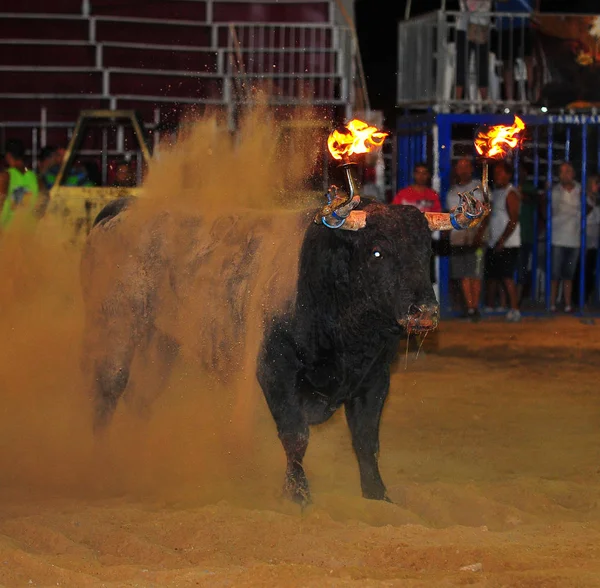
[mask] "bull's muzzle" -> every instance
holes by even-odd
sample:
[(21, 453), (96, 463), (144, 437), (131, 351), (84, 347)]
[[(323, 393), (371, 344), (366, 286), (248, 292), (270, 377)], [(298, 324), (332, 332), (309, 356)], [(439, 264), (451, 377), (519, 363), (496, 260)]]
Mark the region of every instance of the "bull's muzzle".
[(406, 316), (398, 321), (400, 325), (404, 327), (409, 333), (418, 332), (427, 332), (437, 328), (439, 321), (439, 306), (436, 304), (427, 304), (419, 305), (411, 304), (409, 308)]

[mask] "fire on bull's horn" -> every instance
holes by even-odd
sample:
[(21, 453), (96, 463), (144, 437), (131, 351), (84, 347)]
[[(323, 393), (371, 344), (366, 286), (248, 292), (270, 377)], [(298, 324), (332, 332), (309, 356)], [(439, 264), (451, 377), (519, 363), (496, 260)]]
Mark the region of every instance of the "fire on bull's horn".
[(523, 133), (525, 129), (525, 124), (516, 114), (513, 125), (509, 126), (501, 125), (483, 128), (479, 130), (475, 139), (475, 149), (483, 161), (482, 181), (484, 201), (489, 203), (489, 160), (497, 160), (506, 158), (513, 150), (519, 148), (523, 140)]
[[(332, 185), (327, 194), (328, 204), (315, 215), (315, 223), (322, 224), (331, 229), (358, 230), (366, 226), (367, 219), (365, 211), (354, 210), (360, 203), (360, 197), (352, 171), (357, 162), (352, 160), (353, 156), (367, 153), (380, 149), (388, 133), (380, 131), (375, 127), (357, 119), (353, 119), (341, 130), (335, 130), (329, 135), (327, 143), (329, 151), (334, 159), (341, 161), (340, 166), (345, 173), (347, 193), (339, 193), (337, 186)], [(490, 212), (487, 160), (484, 160), (483, 201), (477, 199), (473, 191), (460, 194), (460, 205), (448, 213), (424, 213), (431, 231), (471, 228), (479, 224)], [(505, 146), (511, 145), (516, 146), (519, 141), (518, 131), (512, 132), (513, 127), (497, 126), (477, 137), (476, 146), (479, 153), (489, 157), (497, 158), (500, 153), (507, 153)]]
[(357, 230), (363, 228), (366, 224), (366, 212), (353, 210), (360, 202), (360, 196), (358, 192), (352, 170), (356, 163), (351, 160), (353, 155), (368, 153), (380, 148), (388, 134), (357, 119), (353, 119), (346, 125), (342, 131), (335, 130), (329, 135), (327, 143), (329, 151), (334, 159), (341, 161), (340, 167), (344, 170), (347, 184), (347, 195), (339, 194), (337, 186), (332, 185), (327, 193), (328, 203), (316, 216), (315, 222), (324, 224), (330, 228), (342, 228), (348, 230)]

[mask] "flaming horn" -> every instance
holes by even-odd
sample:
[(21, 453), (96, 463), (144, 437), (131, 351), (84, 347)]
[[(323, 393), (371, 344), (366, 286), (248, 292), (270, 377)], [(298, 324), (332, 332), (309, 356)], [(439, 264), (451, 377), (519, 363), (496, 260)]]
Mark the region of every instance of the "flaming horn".
[(490, 213), (491, 209), (489, 194), (489, 161), (503, 159), (514, 149), (519, 147), (523, 139), (522, 134), (525, 128), (523, 121), (516, 115), (513, 126), (498, 125), (480, 129), (474, 142), (477, 153), (481, 156), (483, 161), (482, 180), (482, 189), (483, 201), (478, 200), (474, 193), (478, 188), (471, 191), (459, 194), (460, 205), (449, 213), (449, 219), (445, 219), (442, 213), (425, 213), (431, 229), (436, 230), (462, 229), (475, 227)]
[(356, 164), (349, 160), (355, 154), (361, 154), (373, 151), (380, 148), (388, 134), (357, 119), (353, 119), (344, 127), (343, 131), (335, 130), (328, 137), (328, 149), (334, 158), (343, 162), (339, 165), (345, 173), (348, 190), (347, 196), (338, 193), (338, 186), (332, 185), (327, 194), (328, 203), (315, 217), (315, 223), (322, 223), (327, 227), (335, 229), (339, 228), (356, 231), (366, 226), (366, 212), (353, 210), (360, 202), (360, 197), (353, 174), (352, 169)]

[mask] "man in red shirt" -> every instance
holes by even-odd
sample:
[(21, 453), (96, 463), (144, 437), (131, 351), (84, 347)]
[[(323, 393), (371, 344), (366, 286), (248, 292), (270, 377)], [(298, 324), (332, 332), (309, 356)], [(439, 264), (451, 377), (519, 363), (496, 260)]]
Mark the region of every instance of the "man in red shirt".
[[(442, 212), (441, 202), (438, 193), (429, 187), (431, 176), (428, 166), (424, 163), (419, 163), (415, 165), (413, 172), (414, 184), (411, 185), (398, 191), (391, 204), (410, 205), (414, 206), (422, 212)], [(431, 262), (430, 271), (432, 283), (436, 283), (435, 260), (435, 256), (440, 253), (439, 234), (434, 234), (432, 240), (432, 247), (434, 255), (431, 256)]]
[(413, 171), (414, 184), (398, 191), (391, 204), (413, 205), (423, 212), (442, 212), (441, 204), (439, 196), (434, 190), (429, 187), (431, 175), (427, 165), (423, 163), (419, 163), (415, 167)]

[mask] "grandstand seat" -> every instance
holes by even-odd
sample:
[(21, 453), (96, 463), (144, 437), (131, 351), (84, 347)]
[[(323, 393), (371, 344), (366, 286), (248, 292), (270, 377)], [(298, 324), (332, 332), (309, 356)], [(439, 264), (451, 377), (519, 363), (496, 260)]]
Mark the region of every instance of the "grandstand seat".
[(46, 94), (102, 94), (102, 72), (89, 70), (85, 72), (77, 71), (20, 71), (16, 70), (3, 70), (2, 75), (2, 88), (4, 92), (17, 93)]
[(170, 49), (157, 46), (150, 47), (115, 45), (102, 45), (102, 66), (108, 68), (114, 67), (127, 68), (146, 68), (158, 70), (209, 72), (217, 73), (217, 56), (216, 52), (208, 50), (197, 51), (191, 50), (174, 51)]
[(213, 22), (245, 22), (268, 23), (330, 23), (330, 2), (282, 2), (278, 3), (268, 2), (219, 2), (218, 0), (213, 2)]
[(21, 3), (15, 2), (11, 3), (10, 8), (10, 13), (33, 13), (56, 14), (67, 14), (80, 15), (82, 10), (82, 4), (81, 0), (52, 0), (51, 2), (47, 0), (27, 0)]
[(31, 18), (9, 17), (3, 14), (0, 18), (0, 39), (7, 40), (72, 40), (87, 41), (89, 36), (89, 24), (87, 20), (83, 19), (49, 18)]
[(46, 117), (49, 122), (73, 122), (80, 110), (99, 109), (105, 109), (110, 107), (109, 100), (97, 97), (87, 97), (75, 96), (71, 99), (45, 98), (0, 98), (0, 110), (4, 121), (39, 121), (41, 117), (41, 109), (46, 107)]
[(95, 46), (86, 43), (74, 44), (22, 43), (17, 43), (0, 41), (0, 66), (26, 66), (87, 67), (91, 68), (95, 67)]
[[(273, 27), (271, 32), (254, 34), (254, 26), (235, 26), (237, 41), (242, 48), (263, 48), (264, 41), (268, 38), (271, 46), (304, 49), (331, 49), (333, 45), (332, 29), (321, 27)], [(228, 47), (230, 34), (228, 26), (221, 26), (218, 30), (218, 47)]]
[[(145, 123), (153, 123), (155, 119), (155, 111), (158, 111), (158, 120), (162, 122), (165, 118), (178, 120), (184, 113), (193, 113), (200, 114), (207, 109), (203, 105), (194, 103), (190, 104), (173, 101), (161, 101), (161, 102), (146, 100), (142, 101), (134, 99), (124, 98), (117, 99), (117, 109), (134, 110), (139, 113)], [(209, 107), (217, 109), (218, 107)]]
[(123, 95), (160, 96), (176, 98), (219, 99), (222, 94), (221, 85), (222, 81), (219, 77), (197, 76), (176, 76), (169, 74), (150, 75), (141, 71), (134, 74), (129, 70), (121, 73), (117, 70), (110, 70), (110, 92), (114, 95)]
[(329, 53), (303, 52), (294, 51), (290, 52), (282, 51), (274, 52), (266, 51), (261, 53), (255, 52), (246, 52), (242, 54), (242, 61), (245, 72), (252, 73), (287, 74), (324, 74), (335, 75), (337, 71), (337, 56), (333, 51)]
[(96, 40), (100, 42), (119, 42), (124, 43), (129, 42), (155, 44), (203, 47), (208, 47), (211, 43), (211, 26), (196, 25), (168, 24), (158, 21), (154, 23), (142, 22), (114, 21), (98, 18), (96, 25)]
[(121, 0), (91, 0), (91, 15), (103, 15), (144, 18), (153, 18), (183, 20), (205, 22), (207, 16), (206, 3), (202, 0), (193, 1), (187, 0), (171, 0), (167, 2), (150, 2), (146, 0), (130, 0), (126, 3)]

